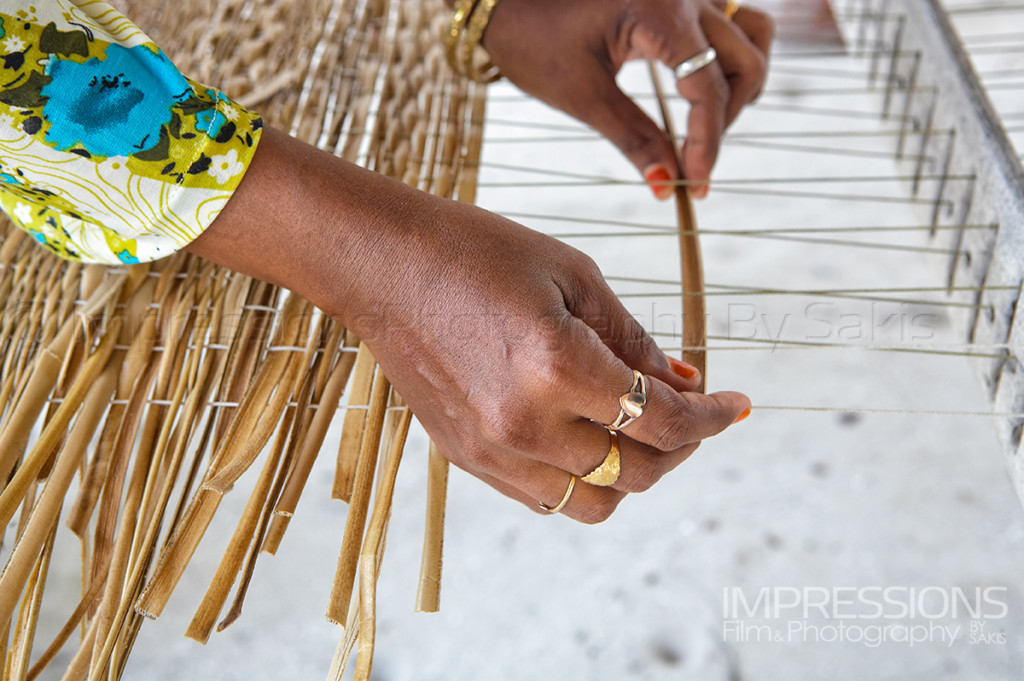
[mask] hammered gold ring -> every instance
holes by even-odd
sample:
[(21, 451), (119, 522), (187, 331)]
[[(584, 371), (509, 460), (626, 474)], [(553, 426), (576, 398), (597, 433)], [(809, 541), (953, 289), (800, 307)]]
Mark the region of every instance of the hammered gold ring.
[(633, 382), (628, 392), (619, 397), (620, 413), (614, 421), (605, 427), (612, 431), (620, 430), (628, 425), (641, 416), (647, 400), (647, 389), (646, 380), (643, 374), (633, 369)]
[(723, 12), (724, 17), (728, 20), (731, 20), (736, 13), (741, 7), (742, 3), (736, 0), (728, 0), (724, 9)]
[(582, 481), (594, 486), (605, 487), (613, 485), (618, 480), (621, 470), (621, 457), (617, 431), (609, 427), (606, 427), (610, 436), (610, 448), (603, 462), (591, 472), (581, 478)]
[(539, 502), (539, 506), (544, 510), (552, 514), (556, 514), (560, 512), (568, 502), (574, 488), (577, 477), (571, 474), (570, 481), (562, 499), (555, 507), (548, 506), (542, 502)]

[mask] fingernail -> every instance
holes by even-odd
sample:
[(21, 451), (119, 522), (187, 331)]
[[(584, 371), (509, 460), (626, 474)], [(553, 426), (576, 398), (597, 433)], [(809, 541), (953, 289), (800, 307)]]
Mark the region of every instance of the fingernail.
[(655, 164), (645, 169), (644, 174), (644, 178), (649, 185), (656, 198), (660, 200), (665, 200), (672, 197), (674, 190), (671, 184), (672, 178), (668, 171), (663, 165)]
[(698, 370), (694, 367), (673, 357), (666, 357), (671, 370), (676, 374), (686, 379), (692, 379), (698, 376)]
[(709, 184), (696, 184), (691, 186), (691, 195), (694, 198), (701, 199), (706, 198), (709, 192)]
[(739, 423), (749, 417), (752, 409), (748, 408), (739, 414), (733, 422), (733, 424)]

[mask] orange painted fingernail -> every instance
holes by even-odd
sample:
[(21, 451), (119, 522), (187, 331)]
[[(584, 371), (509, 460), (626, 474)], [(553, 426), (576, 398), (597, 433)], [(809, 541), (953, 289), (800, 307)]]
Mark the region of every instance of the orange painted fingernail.
[(660, 200), (665, 200), (672, 197), (674, 190), (671, 184), (672, 178), (668, 171), (663, 165), (655, 164), (644, 170), (644, 178), (649, 185), (656, 198)]
[(752, 409), (748, 408), (739, 414), (733, 422), (733, 424), (739, 423), (749, 417)]
[(699, 374), (698, 370), (694, 367), (673, 357), (666, 357), (671, 370), (676, 374), (686, 379), (693, 379)]

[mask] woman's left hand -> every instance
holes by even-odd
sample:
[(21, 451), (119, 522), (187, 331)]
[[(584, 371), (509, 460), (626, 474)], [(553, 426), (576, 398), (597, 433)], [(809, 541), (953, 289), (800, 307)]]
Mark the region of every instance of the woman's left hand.
[(683, 177), (698, 183), (692, 190), (695, 197), (707, 195), (707, 185), (724, 131), (745, 106), (757, 98), (763, 86), (773, 31), (772, 21), (764, 12), (741, 6), (731, 19), (725, 17), (722, 0), (503, 0), (497, 6), (482, 40), (493, 62), (511, 82), (532, 95), (586, 123), (613, 142), (641, 172), (659, 198), (667, 198), (673, 194), (669, 181), (680, 179), (675, 149), (663, 130), (618, 87), (614, 78), (622, 66), (629, 59), (652, 59), (674, 68), (710, 46), (716, 50), (718, 60), (677, 82), (677, 91), (691, 103), (686, 138), (682, 148)]

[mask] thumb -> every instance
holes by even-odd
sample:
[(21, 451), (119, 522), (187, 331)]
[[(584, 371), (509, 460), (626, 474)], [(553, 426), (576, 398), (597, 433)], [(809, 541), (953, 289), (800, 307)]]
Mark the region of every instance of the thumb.
[(698, 393), (684, 393), (680, 396), (687, 401), (690, 413), (693, 415), (695, 422), (704, 423), (706, 428), (697, 434), (703, 439), (719, 434), (731, 425), (738, 423), (749, 417), (751, 410), (751, 402), (748, 396), (741, 393), (730, 391), (721, 391), (705, 395)]
[(596, 101), (581, 107), (579, 117), (616, 145), (627, 158), (640, 172), (656, 197), (663, 200), (670, 198), (674, 195), (674, 181), (678, 179), (678, 164), (673, 144), (664, 130), (653, 121), (635, 102), (624, 93), (610, 76), (602, 74), (607, 80), (606, 85), (596, 96)]

